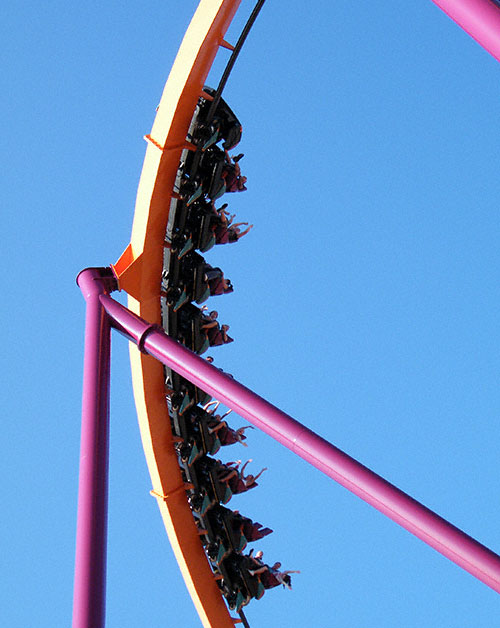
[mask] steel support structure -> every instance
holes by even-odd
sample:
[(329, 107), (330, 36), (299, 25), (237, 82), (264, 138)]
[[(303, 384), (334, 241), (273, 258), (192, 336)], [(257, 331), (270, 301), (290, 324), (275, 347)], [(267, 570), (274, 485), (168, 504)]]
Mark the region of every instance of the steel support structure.
[(495, 58), (500, 62), (500, 5), (494, 0), (431, 0), (438, 6), (453, 20)]
[(86, 269), (77, 278), (87, 302), (82, 429), (73, 628), (103, 628), (104, 613), (107, 501), (109, 386), (110, 325), (138, 346), (139, 350), (152, 356), (222, 402), (228, 407), (432, 547), (496, 591), (500, 593), (500, 557), (495, 553), (309, 429), (171, 338), (159, 326), (148, 323), (108, 296), (115, 286), (109, 269)]
[(111, 342), (110, 320), (99, 299), (100, 295), (112, 290), (116, 284), (109, 269), (88, 269), (79, 274), (77, 280), (87, 303), (86, 313), (82, 413), (77, 527), (73, 610), (73, 628), (103, 628), (105, 620), (105, 597), (108, 487), (109, 433), (110, 346)]

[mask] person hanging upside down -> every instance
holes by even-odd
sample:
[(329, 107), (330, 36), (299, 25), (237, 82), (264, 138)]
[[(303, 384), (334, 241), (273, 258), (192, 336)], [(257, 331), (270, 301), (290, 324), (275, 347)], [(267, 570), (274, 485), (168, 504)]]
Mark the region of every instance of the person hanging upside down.
[(212, 400), (206, 404), (203, 408), (207, 413), (212, 415), (213, 419), (209, 422), (208, 429), (209, 433), (216, 433), (222, 446), (233, 444), (239, 442), (245, 447), (249, 446), (243, 442), (246, 438), (244, 433), (246, 429), (255, 429), (250, 425), (241, 427), (236, 430), (232, 429), (224, 419), (231, 413), (231, 410), (226, 411), (223, 415), (215, 414), (221, 402), (217, 400)]
[(219, 327), (219, 325), (217, 322), (217, 327), (212, 327), (205, 330), (209, 341), (210, 346), (219, 346), (223, 344), (231, 343), (234, 339), (230, 337), (227, 333), (230, 325), (223, 325)]
[(285, 587), (291, 590), (292, 588), (291, 583), (291, 579), (288, 574), (294, 573), (298, 574), (302, 573), (298, 570), (294, 570), (278, 571), (281, 567), (281, 562), (276, 562), (273, 566), (269, 567), (269, 571), (272, 576), (281, 584)]
[(219, 324), (217, 320), (218, 315), (218, 311), (212, 311), (208, 315), (204, 312), (202, 315), (202, 320), (201, 329), (206, 330), (218, 327)]
[(229, 226), (222, 224), (216, 226), (214, 230), (215, 244), (223, 244), (236, 242), (248, 233), (253, 228), (253, 224), (248, 226), (244, 231), (241, 231), (240, 226), (248, 225), (248, 222), (242, 222)]
[[(221, 470), (221, 474), (219, 476), (220, 481), (227, 483), (233, 494), (234, 493), (242, 493), (258, 486), (256, 481), (267, 468), (264, 468), (256, 475), (249, 474), (245, 476), (244, 472), (246, 467), (253, 460), (250, 459), (239, 469), (240, 460), (235, 463), (226, 463)], [(233, 467), (228, 473), (224, 475), (224, 467)]]
[(220, 401), (213, 399), (207, 403), (203, 406), (203, 410), (208, 414), (212, 415), (213, 419), (218, 422), (221, 422), (225, 417), (229, 415), (232, 411), (231, 409), (227, 410), (223, 415), (215, 415), (215, 411), (218, 409), (221, 403)]
[[(246, 438), (244, 431), (247, 429), (255, 429), (250, 425), (241, 427), (235, 430), (228, 426), (227, 422), (221, 420), (220, 416), (213, 417), (218, 420), (210, 424), (208, 429), (209, 433), (216, 433), (222, 446), (233, 444), (238, 442), (247, 447), (248, 445), (243, 442)], [(229, 411), (223, 416), (225, 416), (231, 411)]]
[(292, 570), (280, 571), (281, 563), (277, 561), (274, 565), (270, 566), (264, 563), (262, 559), (264, 553), (260, 550), (253, 554), (253, 549), (248, 556), (250, 567), (247, 568), (251, 576), (259, 575), (262, 583), (266, 589), (275, 587), (281, 584), (285, 587), (291, 590), (291, 579), (289, 574), (294, 573), (300, 573), (300, 570)]
[(231, 281), (225, 278), (222, 270), (218, 267), (214, 268), (207, 264), (205, 265), (205, 280), (208, 284), (211, 296), (215, 296), (232, 292), (234, 289), (231, 283)]
[(226, 163), (222, 175), (225, 185), (225, 192), (238, 192), (247, 190), (245, 184), (247, 181), (247, 177), (241, 175), (241, 169), (239, 163), (240, 159), (245, 155), (241, 154), (231, 157), (226, 149), (225, 153), (226, 157)]

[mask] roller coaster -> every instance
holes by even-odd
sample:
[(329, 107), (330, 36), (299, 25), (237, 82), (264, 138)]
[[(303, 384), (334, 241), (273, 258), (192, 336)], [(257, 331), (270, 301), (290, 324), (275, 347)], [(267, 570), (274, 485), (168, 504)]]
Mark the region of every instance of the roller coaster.
[[(240, 165), (242, 154), (230, 155), (242, 138), (242, 122), (222, 96), (230, 71), (265, 0), (258, 1), (234, 47), (224, 38), (241, 0), (202, 0), (186, 33), (164, 89), (151, 132), (146, 136), (147, 148), (137, 198), (131, 241), (117, 263), (106, 269), (84, 269), (77, 279), (87, 301), (83, 418), (73, 627), (104, 626), (104, 566), (105, 560), (109, 393), (109, 337), (112, 326), (135, 344), (130, 351), (134, 393), (145, 454), (157, 502), (178, 563), (203, 626), (229, 628), (237, 624), (249, 626), (244, 607), (279, 585), (290, 586), (290, 576), (278, 563), (267, 565), (247, 545), (273, 532), (270, 528), (227, 506), (233, 496), (256, 487), (258, 475), (247, 474), (241, 463), (223, 463), (215, 457), (222, 447), (245, 440), (245, 427), (236, 429), (225, 416), (218, 414), (216, 399), (295, 452), (500, 593), (500, 558), (428, 509), (238, 383), (201, 356), (211, 347), (232, 342), (228, 325), (220, 324), (216, 310), (209, 312), (204, 304), (211, 297), (223, 297), (234, 289), (222, 269), (209, 264), (210, 248), (236, 241), (245, 234), (226, 211), (226, 206), (215, 207), (223, 195), (245, 191), (245, 179)], [(496, 57), (500, 59), (500, 28), (491, 36), (491, 20), (500, 27), (500, 11), (488, 0), (473, 2), (435, 2), (461, 24), (465, 5), (487, 12), (487, 26), (477, 17), (461, 25)], [(220, 47), (230, 50), (230, 58), (216, 88), (206, 86), (207, 77)], [(108, 296), (117, 289), (128, 293), (128, 310)]]

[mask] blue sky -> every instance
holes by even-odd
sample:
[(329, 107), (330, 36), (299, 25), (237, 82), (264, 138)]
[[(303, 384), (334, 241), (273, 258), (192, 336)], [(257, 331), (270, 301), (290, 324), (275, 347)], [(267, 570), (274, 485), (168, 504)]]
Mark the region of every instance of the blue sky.
[[(498, 241), (500, 65), (430, 2), (384, 3), (317, 0), (309, 4), (268, 0), (239, 60), (225, 95), (244, 125), (242, 168), (249, 179), (247, 192), (227, 200), (239, 218), (256, 224), (252, 233), (236, 245), (210, 251), (206, 258), (232, 279), (236, 292), (212, 300), (236, 342), (213, 350), (217, 365), (491, 548), (500, 552), (498, 341)], [(4, 80), (0, 142), (4, 153), (2, 196), (5, 271), (2, 276), (3, 378), (4, 413), (1, 464), (3, 479), (2, 553), (6, 577), (0, 594), (2, 623), (13, 628), (51, 628), (70, 623), (75, 536), (83, 342), (84, 302), (74, 282), (79, 269), (115, 262), (129, 241), (135, 198), (148, 133), (173, 59), (198, 2), (191, 1), (66, 4), (57, 0), (44, 4), (21, 1), (4, 8)], [(256, 467), (269, 466), (257, 490), (233, 499), (232, 507), (276, 530), (259, 545), (268, 560), (303, 572), (293, 580), (294, 591), (272, 590), (246, 610), (252, 627), (317, 625), (329, 628), (498, 627), (500, 604), (498, 595), (264, 435), (252, 431), (249, 450), (228, 449), (227, 458), (251, 456)], [(174, 561), (150, 487), (133, 405), (126, 342), (115, 336), (113, 346), (107, 627), (200, 625)], [(253, 4), (245, 0), (227, 38), (234, 42)], [(222, 50), (210, 82), (214, 85), (228, 53)]]

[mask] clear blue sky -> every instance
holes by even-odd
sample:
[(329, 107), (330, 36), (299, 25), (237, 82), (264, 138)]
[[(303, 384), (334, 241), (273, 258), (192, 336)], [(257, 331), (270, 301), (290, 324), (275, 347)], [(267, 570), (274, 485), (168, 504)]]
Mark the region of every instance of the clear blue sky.
[[(207, 259), (223, 268), (235, 285), (235, 294), (212, 299), (236, 342), (212, 351), (218, 365), (494, 550), (500, 551), (498, 284), (500, 65), (430, 2), (319, 0), (309, 3), (268, 0), (239, 60), (225, 94), (244, 126), (242, 167), (249, 178), (248, 191), (228, 200), (240, 219), (255, 223), (254, 231), (239, 243), (208, 252)], [(77, 498), (84, 304), (74, 279), (81, 268), (115, 262), (129, 241), (137, 183), (156, 104), (197, 1), (74, 3), (17, 2), (3, 8), (3, 86), (0, 142), (3, 149), (2, 220), (4, 272), (2, 276), (3, 398), (1, 551), (4, 577), (0, 593), (1, 623), (10, 628), (52, 628), (70, 624)], [(267, 559), (301, 571), (292, 591), (272, 590), (246, 610), (253, 628), (321, 626), (327, 628), (491, 628), (499, 626), (500, 600), (497, 594), (266, 437), (253, 432), (248, 450), (234, 446), (227, 457), (251, 455), (256, 467), (269, 466), (257, 490), (235, 498), (230, 505), (276, 530), (259, 545)], [(108, 628), (125, 628), (200, 625), (176, 566), (154, 499), (141, 447), (131, 389), (126, 342), (116, 336), (113, 347), (108, 593)], [(234, 41), (253, 4), (245, 0), (227, 39)]]

